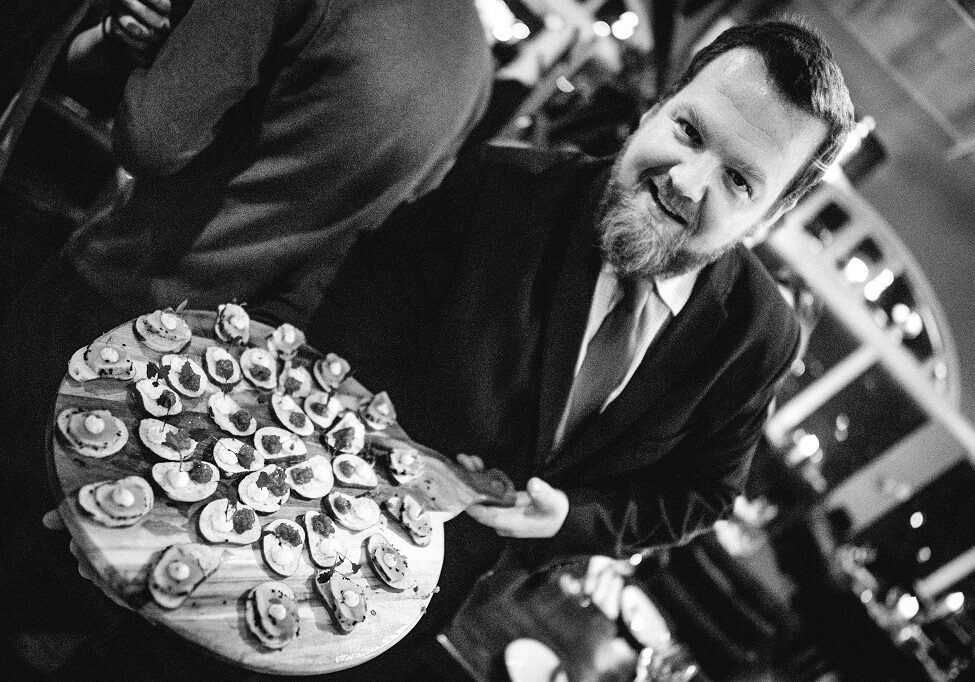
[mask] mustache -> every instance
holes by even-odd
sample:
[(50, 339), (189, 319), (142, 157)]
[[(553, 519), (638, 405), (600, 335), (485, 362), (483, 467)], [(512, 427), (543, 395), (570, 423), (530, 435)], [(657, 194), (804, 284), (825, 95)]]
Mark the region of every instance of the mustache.
[(635, 192), (612, 182), (607, 189), (603, 213), (599, 222), (600, 243), (604, 256), (614, 267), (618, 274), (625, 277), (646, 278), (679, 274), (694, 265), (692, 256), (684, 247), (691, 235), (685, 229), (674, 230), (656, 223), (647, 212)]
[(691, 249), (688, 244), (701, 225), (696, 212), (689, 225), (675, 221), (658, 221), (647, 208), (645, 195), (638, 184), (653, 183), (642, 188), (653, 193), (658, 191), (673, 192), (666, 182), (659, 183), (654, 179), (662, 176), (644, 172), (639, 176), (637, 186), (620, 182), (618, 173), (612, 174), (604, 194), (598, 225), (599, 244), (604, 258), (612, 265), (619, 276), (626, 278), (672, 277), (703, 266), (719, 258), (734, 245), (708, 252), (698, 252)]
[(693, 216), (692, 202), (675, 189), (664, 169), (651, 168), (643, 171), (638, 177), (638, 186), (651, 193), (654, 199), (666, 215), (685, 226), (689, 227), (692, 234), (695, 230), (695, 226), (689, 216)]

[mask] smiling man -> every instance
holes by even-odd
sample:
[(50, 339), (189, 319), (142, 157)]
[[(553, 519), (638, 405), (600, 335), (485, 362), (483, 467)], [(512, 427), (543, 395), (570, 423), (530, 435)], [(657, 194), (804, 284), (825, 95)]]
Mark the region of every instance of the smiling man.
[(723, 516), (740, 490), (777, 382), (790, 365), (798, 347), (798, 325), (761, 263), (739, 243), (747, 234), (774, 221), (818, 181), (852, 126), (852, 104), (838, 68), (820, 38), (795, 24), (776, 22), (731, 29), (697, 55), (683, 80), (647, 113), (615, 161), (547, 155), (531, 150), (490, 147), (470, 153), (436, 192), (399, 212), (380, 233), (360, 243), (308, 329), (310, 343), (347, 356), (365, 385), (390, 391), (408, 433), (445, 453), (464, 452), (463, 465), (501, 467), (521, 490), (515, 508), (476, 507), (448, 525), (448, 577), (453, 570), (475, 573), (496, 557), (500, 536), (528, 539), (514, 543), (529, 562), (567, 553), (622, 555), (650, 546), (682, 542)]
[(691, 81), (644, 116), (636, 133), (628, 140), (614, 168), (609, 184), (603, 227), (603, 252), (618, 274), (631, 277), (669, 277), (689, 272), (716, 259), (750, 232), (775, 220), (799, 198), (786, 187), (814, 160), (829, 131), (825, 120), (784, 97), (781, 88), (770, 76), (764, 56), (756, 50), (741, 48), (723, 53), (707, 63)]

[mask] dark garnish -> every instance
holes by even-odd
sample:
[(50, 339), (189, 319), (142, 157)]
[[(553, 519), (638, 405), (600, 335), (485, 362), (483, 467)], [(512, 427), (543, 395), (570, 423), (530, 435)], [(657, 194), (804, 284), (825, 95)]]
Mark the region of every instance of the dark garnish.
[(327, 413), (328, 409), (327, 402), (313, 402), (310, 407), (311, 411), (319, 416), (323, 416)]
[(189, 431), (184, 428), (177, 428), (179, 429), (167, 431), (165, 438), (165, 444), (177, 451), (182, 451), (188, 449), (192, 444), (192, 440)]
[(253, 365), (250, 369), (250, 373), (256, 381), (265, 381), (269, 379), (271, 375), (271, 370), (267, 367), (259, 365)]
[(262, 446), (267, 453), (273, 455), (279, 453), (282, 449), (282, 444), (279, 436), (271, 434), (267, 434), (262, 436), (261, 442)]
[(234, 368), (232, 360), (225, 358), (216, 360), (214, 371), (217, 377), (228, 381), (234, 374)]
[(348, 497), (337, 497), (333, 500), (332, 504), (335, 510), (340, 513), (345, 514), (350, 512), (352, 508), (352, 504)]
[(231, 415), (230, 416), (230, 423), (238, 430), (245, 431), (249, 428), (252, 417), (249, 411), (245, 409), (241, 409)]
[(267, 488), (275, 497), (283, 497), (290, 489), (290, 485), (287, 483), (284, 469), (280, 467), (276, 467), (270, 474), (264, 471), (261, 472), (256, 483), (258, 487)]
[(242, 509), (237, 509), (234, 513), (232, 520), (235, 533), (241, 534), (251, 529), (256, 521), (256, 513), (251, 509), (246, 508)]
[(160, 407), (166, 410), (170, 410), (175, 404), (176, 396), (170, 389), (163, 387), (159, 396), (157, 397), (156, 402)]
[(190, 479), (197, 483), (202, 484), (210, 482), (213, 474), (212, 469), (201, 461), (196, 460), (189, 472)]
[(301, 536), (298, 530), (288, 523), (282, 523), (274, 528), (273, 534), (282, 542), (284, 542), (296, 547), (303, 544)]
[(284, 389), (285, 393), (294, 393), (301, 389), (302, 385), (302, 382), (289, 375), (285, 380), (284, 385)]
[(236, 486), (227, 481), (222, 481), (218, 484), (218, 488), (221, 489), (221, 494), (226, 496), (228, 503), (228, 511), (234, 510), (239, 502), (239, 492)]
[(326, 537), (332, 535), (335, 531), (335, 526), (329, 518), (322, 514), (315, 514), (312, 519), (312, 529), (319, 534)]
[(339, 471), (345, 478), (350, 478), (355, 475), (356, 471), (356, 466), (351, 462), (347, 460), (344, 460), (340, 462), (339, 461), (338, 466)]
[(179, 381), (188, 391), (195, 391), (199, 389), (200, 385), (200, 377), (193, 369), (189, 362), (184, 362), (181, 367), (179, 373)]
[(338, 430), (332, 434), (335, 441), (335, 448), (339, 450), (344, 450), (351, 449), (354, 439), (354, 429), (350, 427)]
[(192, 439), (201, 442), (209, 438), (209, 433), (208, 429), (200, 427), (202, 428), (196, 428), (189, 430), (189, 434)]
[(237, 453), (238, 463), (245, 468), (249, 468), (255, 460), (255, 448), (246, 443), (245, 442)]
[(374, 465), (377, 461), (381, 454), (377, 454), (377, 452), (372, 448), (366, 448), (357, 455), (369, 464)]
[(291, 470), (291, 476), (295, 483), (299, 485), (309, 483), (315, 478), (312, 469), (309, 467), (300, 467)]
[(291, 413), (288, 418), (289, 422), (296, 428), (301, 428), (305, 426), (307, 418), (303, 413), (295, 411)]

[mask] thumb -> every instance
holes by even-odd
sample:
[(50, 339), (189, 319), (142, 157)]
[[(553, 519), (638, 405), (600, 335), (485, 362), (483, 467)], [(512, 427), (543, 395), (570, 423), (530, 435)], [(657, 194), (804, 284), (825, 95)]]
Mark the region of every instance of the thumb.
[(62, 531), (66, 529), (66, 526), (62, 518), (57, 509), (52, 509), (44, 514), (42, 518), (42, 525), (49, 530), (56, 531)]
[(90, 582), (97, 584), (98, 577), (96, 571), (87, 558), (80, 549), (75, 541), (71, 540), (69, 543), (69, 550), (75, 558), (77, 562), (77, 571), (81, 577)]
[(560, 492), (546, 482), (538, 478), (531, 478), (526, 485), (526, 489), (534, 505), (541, 510), (549, 510), (557, 508), (560, 500)]

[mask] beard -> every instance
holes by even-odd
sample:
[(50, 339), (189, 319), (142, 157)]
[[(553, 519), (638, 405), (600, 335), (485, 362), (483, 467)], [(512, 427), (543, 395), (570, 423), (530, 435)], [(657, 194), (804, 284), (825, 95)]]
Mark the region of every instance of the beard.
[(620, 182), (618, 169), (614, 166), (602, 203), (598, 231), (603, 258), (612, 265), (619, 277), (637, 279), (668, 278), (683, 274), (712, 262), (728, 251), (731, 246), (712, 252), (698, 252), (689, 248), (688, 243), (694, 232), (692, 227), (666, 221), (662, 224), (645, 206), (646, 194), (630, 187), (626, 187)]

